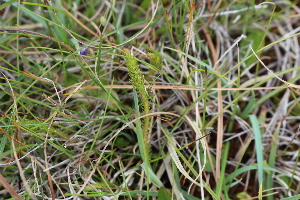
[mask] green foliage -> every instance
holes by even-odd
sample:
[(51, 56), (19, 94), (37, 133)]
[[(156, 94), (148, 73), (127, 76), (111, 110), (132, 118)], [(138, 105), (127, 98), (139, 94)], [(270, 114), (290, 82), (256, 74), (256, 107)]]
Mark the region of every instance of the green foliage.
[(241, 200), (251, 198), (251, 196), (246, 192), (241, 192), (237, 194), (236, 197)]
[[(82, 198), (149, 199), (167, 200), (184, 198), (188, 200), (211, 199), (244, 199), (253, 198), (273, 200), (282, 197), (289, 199), (299, 199), (299, 175), (297, 171), (299, 148), (297, 141), (299, 114), (298, 85), (289, 85), (289, 91), (286, 86), (287, 82), (297, 84), (300, 77), (297, 61), (297, 38), (296, 1), (276, 5), (269, 3), (258, 5), (255, 0), (234, 2), (166, 1), (83, 1), (79, 0), (57, 1), (27, 1), (4, 0), (0, 7), (1, 14), (0, 45), (0, 163), (1, 173), (12, 186), (21, 184), (20, 192), (24, 199), (33, 199), (33, 194), (40, 198), (64, 198), (78, 196)], [(279, 77), (288, 82), (277, 79), (262, 66), (262, 62)], [(11, 199), (10, 194), (5, 194), (4, 199)], [(253, 194), (253, 188), (257, 188), (257, 194)], [(221, 154), (220, 160), (215, 159)]]
[(174, 199), (172, 198), (172, 194), (170, 190), (165, 188), (166, 187), (160, 187), (158, 194), (158, 200), (170, 200)]
[(128, 140), (127, 140), (123, 137), (118, 137), (115, 142), (115, 144), (117, 147), (124, 148), (129, 146), (130, 144)]
[[(247, 39), (242, 41), (240, 45), (244, 48), (241, 52), (241, 57), (245, 57), (246, 56), (246, 52), (249, 52), (249, 44), (253, 48), (255, 52), (259, 50), (264, 44), (264, 40), (261, 39), (264, 37), (265, 33), (263, 30), (259, 29), (249, 29), (249, 33), (247, 35)], [(245, 61), (245, 68), (248, 68), (256, 59), (254, 55)]]

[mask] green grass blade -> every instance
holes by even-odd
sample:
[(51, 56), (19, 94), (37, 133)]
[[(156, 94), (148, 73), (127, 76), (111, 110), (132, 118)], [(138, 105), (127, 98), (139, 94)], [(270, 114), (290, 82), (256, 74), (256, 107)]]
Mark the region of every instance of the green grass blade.
[(224, 180), (226, 176), (225, 172), (226, 168), (226, 162), (228, 158), (229, 149), (230, 147), (230, 143), (228, 142), (226, 142), (225, 147), (222, 154), (221, 167), (220, 176), (217, 186), (216, 193), (221, 199), (221, 192), (224, 187), (225, 189), (224, 184)]
[(257, 117), (254, 115), (249, 115), (250, 120), (252, 125), (254, 135), (256, 154), (256, 156), (258, 168), (258, 175), (259, 185), (263, 183), (264, 178), (263, 165), (263, 151), (262, 136), (260, 130), (259, 123)]
[(300, 198), (300, 194), (290, 197), (282, 199), (283, 200), (299, 200)]
[[(269, 155), (268, 166), (272, 168), (276, 167), (275, 166), (276, 158), (276, 154), (278, 146), (278, 139), (280, 128), (281, 123), (279, 123), (277, 128), (276, 129), (274, 133), (273, 140), (271, 146), (270, 152)], [(271, 171), (267, 174), (266, 181), (266, 189), (270, 189), (273, 188), (273, 182), (274, 184), (273, 178), (273, 174), (275, 174)], [(272, 196), (268, 195), (267, 199), (270, 200), (274, 199), (273, 198)], [(268, 193), (271, 193), (271, 191), (269, 192), (268, 190)]]
[[(40, 23), (44, 26), (42, 27), (46, 27), (47, 26), (45, 22), (46, 21), (44, 21), (40, 18), (33, 14), (25, 10), (24, 10), (26, 14), (39, 23)], [(26, 8), (24, 7), (26, 6), (20, 5), (15, 1), (9, 4), (11, 4), (11, 5), (17, 8), (20, 7), (22, 9)], [(3, 0), (8, 3), (9, 2), (11, 1), (8, 0)]]
[(17, 0), (11, 0), (1, 5), (0, 6), (0, 11), (6, 7), (14, 3), (15, 2), (19, 1)]

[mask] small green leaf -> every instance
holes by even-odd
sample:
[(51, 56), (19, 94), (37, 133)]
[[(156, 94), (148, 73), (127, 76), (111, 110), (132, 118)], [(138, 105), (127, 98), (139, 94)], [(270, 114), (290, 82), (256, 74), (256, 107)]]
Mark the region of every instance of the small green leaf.
[[(244, 58), (246, 55), (247, 50), (249, 45), (250, 44), (255, 52), (259, 50), (259, 48), (260, 48), (264, 45), (263, 42), (262, 38), (264, 38), (264, 34), (265, 34), (262, 30), (258, 29), (250, 29), (246, 40), (242, 40), (241, 45), (242, 48), (246, 48), (244, 52), (243, 50), (241, 53), (241, 58)], [(251, 65), (256, 59), (254, 55), (252, 55), (249, 59), (245, 61), (245, 63), (247, 67)]]
[(244, 192), (241, 192), (237, 194), (237, 198), (240, 199), (250, 199), (251, 197), (248, 193)]
[(147, 171), (150, 181), (153, 182), (156, 186), (161, 187), (163, 185), (161, 181), (156, 175), (153, 171), (150, 166), (146, 166), (148, 165), (144, 162), (140, 165), (143, 169), (143, 171), (144, 169), (146, 173)]
[(172, 194), (170, 190), (165, 188), (166, 187), (160, 187), (158, 194), (158, 200), (172, 200)]

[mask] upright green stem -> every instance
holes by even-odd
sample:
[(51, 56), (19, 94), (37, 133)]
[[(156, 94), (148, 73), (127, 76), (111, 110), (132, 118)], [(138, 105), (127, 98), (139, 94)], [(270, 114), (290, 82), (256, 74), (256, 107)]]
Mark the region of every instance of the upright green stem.
[[(135, 89), (139, 92), (141, 99), (142, 111), (144, 115), (146, 115), (150, 113), (150, 107), (148, 99), (148, 94), (145, 87), (145, 82), (144, 77), (138, 67), (138, 64), (135, 57), (131, 55), (129, 50), (125, 49), (123, 49), (125, 57), (126, 57), (126, 63), (129, 73), (130, 79), (131, 77), (131, 83)], [(144, 140), (144, 145), (149, 156), (150, 150), (150, 141), (149, 143), (150, 137), (150, 129), (149, 131), (150, 123), (150, 116), (145, 116), (142, 121), (142, 125)]]

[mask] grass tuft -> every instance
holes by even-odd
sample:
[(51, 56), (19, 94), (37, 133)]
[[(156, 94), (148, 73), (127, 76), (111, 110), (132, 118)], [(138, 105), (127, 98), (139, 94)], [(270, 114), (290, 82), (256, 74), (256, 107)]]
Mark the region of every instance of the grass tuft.
[(184, 199), (189, 200), (220, 199), (299, 199), (300, 188), (299, 159), (299, 118), (300, 114), (299, 85), (299, 12), (297, 1), (276, 3), (253, 1), (154, 1), (83, 1), (79, 0), (69, 1), (29, 1), (4, 0), (0, 8), (0, 199), (159, 199)]

